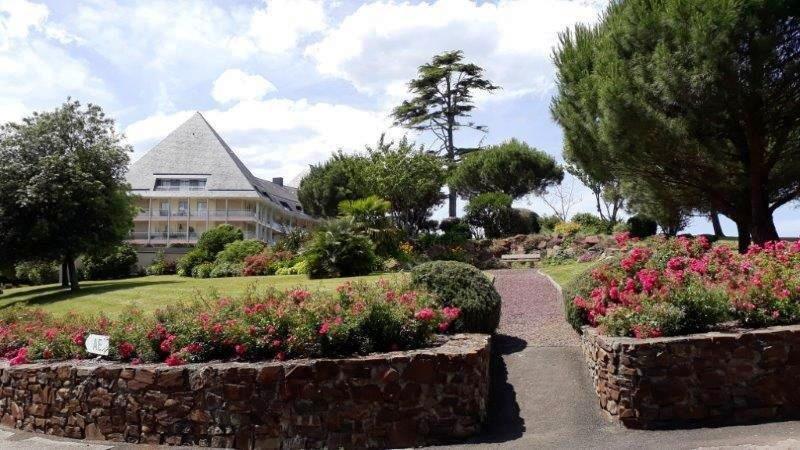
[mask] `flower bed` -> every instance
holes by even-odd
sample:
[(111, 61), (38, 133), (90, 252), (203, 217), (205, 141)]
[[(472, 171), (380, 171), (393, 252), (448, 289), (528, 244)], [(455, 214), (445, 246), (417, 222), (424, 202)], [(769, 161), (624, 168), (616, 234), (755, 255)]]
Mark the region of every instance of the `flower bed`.
[(118, 318), (69, 316), (53, 317), (41, 311), (19, 308), (6, 310), (0, 313), (0, 352), (14, 365), (37, 360), (79, 359), (88, 357), (83, 342), (90, 333), (110, 335), (110, 359), (133, 363), (162, 362), (172, 366), (214, 360), (252, 361), (312, 357), (332, 357), (421, 348), (432, 344), (435, 333), (446, 333), (459, 323), (460, 309), (452, 307), (441, 307), (431, 295), (413, 290), (403, 282), (382, 281), (373, 284), (361, 283), (344, 284), (331, 294), (296, 289), (283, 292), (271, 291), (261, 295), (249, 295), (241, 299), (197, 300), (192, 303), (167, 307), (152, 314), (146, 314), (131, 308)]
[(625, 250), (621, 257), (602, 263), (567, 289), (568, 296), (567, 313), (574, 326), (588, 325), (597, 328), (602, 334), (643, 338), (679, 335), (704, 331), (722, 326), (762, 327), (800, 322), (800, 243), (774, 242), (760, 246), (752, 245), (746, 254), (740, 255), (726, 245), (711, 245), (706, 238), (654, 238), (644, 242), (634, 242), (625, 235), (617, 235), (618, 242)]

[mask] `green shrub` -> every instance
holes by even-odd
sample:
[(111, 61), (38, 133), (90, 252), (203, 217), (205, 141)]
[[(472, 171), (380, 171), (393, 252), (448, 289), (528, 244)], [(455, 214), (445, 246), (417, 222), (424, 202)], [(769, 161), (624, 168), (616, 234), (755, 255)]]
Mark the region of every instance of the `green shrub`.
[(326, 223), (315, 232), (303, 255), (308, 265), (310, 278), (328, 278), (365, 275), (373, 271), (376, 266), (376, 256), (374, 250), (374, 244), (365, 236), (357, 232), (352, 218), (334, 219)]
[(244, 239), (242, 230), (229, 224), (224, 224), (213, 228), (202, 234), (197, 243), (196, 248), (204, 251), (213, 257), (223, 250), (227, 244)]
[(38, 261), (25, 261), (15, 265), (14, 270), (16, 279), (21, 282), (33, 285), (49, 284), (58, 282), (59, 276), (60, 266), (54, 262)]
[(526, 209), (514, 208), (512, 210), (510, 221), (510, 228), (507, 233), (511, 235), (524, 234), (535, 234), (541, 232), (540, 220), (539, 216), (534, 212)]
[(209, 274), (211, 278), (235, 277), (242, 276), (243, 271), (244, 267), (244, 263), (235, 263), (220, 261), (213, 263), (213, 267)]
[(609, 222), (594, 214), (588, 213), (577, 213), (572, 217), (571, 222), (578, 223), (581, 227), (581, 232), (588, 234), (607, 234), (612, 229)]
[(572, 236), (576, 234), (582, 230), (581, 225), (577, 223), (573, 222), (560, 222), (555, 225), (553, 230), (556, 234), (564, 236)]
[(131, 276), (137, 263), (138, 259), (136, 251), (133, 246), (127, 243), (123, 243), (110, 250), (107, 254), (101, 255), (88, 256), (82, 259), (82, 265), (81, 272), (84, 279), (91, 280), (100, 280), (125, 278)]
[(472, 238), (472, 232), (468, 224), (463, 220), (459, 218), (444, 218), (439, 225), (439, 229), (444, 233), (438, 238), (439, 243), (446, 244), (462, 244)]
[(558, 216), (554, 215), (550, 215), (548, 216), (542, 216), (539, 218), (539, 222), (541, 230), (544, 231), (552, 232), (557, 224), (563, 222)]
[(255, 255), (264, 250), (264, 245), (262, 242), (255, 240), (243, 240), (239, 241), (236, 241), (226, 244), (223, 250), (216, 255), (216, 262), (239, 263), (243, 263), (246, 257)]
[(192, 271), (191, 276), (195, 278), (211, 278), (213, 271), (215, 267), (214, 263), (205, 262), (197, 265), (193, 267)]
[(177, 265), (175, 262), (166, 260), (164, 250), (160, 248), (157, 252), (153, 262), (147, 267), (145, 271), (147, 275), (168, 275), (175, 274), (177, 270)]
[(642, 239), (656, 234), (657, 230), (657, 224), (654, 220), (642, 215), (635, 215), (630, 217), (627, 222), (631, 236)]
[(615, 234), (618, 233), (630, 232), (630, 226), (625, 222), (619, 222), (613, 226), (612, 232)]
[(674, 305), (684, 312), (684, 316), (676, 323), (668, 328), (674, 335), (695, 333), (707, 331), (711, 326), (731, 319), (730, 303), (727, 295), (724, 290), (704, 287), (700, 282), (692, 281), (682, 290), (673, 290), (669, 292), (668, 302)]
[(192, 276), (194, 267), (205, 262), (212, 262), (213, 258), (207, 251), (196, 246), (177, 261), (176, 270), (178, 275), (186, 277)]
[(461, 315), (455, 323), (456, 330), (464, 332), (493, 333), (499, 325), (501, 309), (501, 299), (492, 282), (485, 274), (476, 268), (467, 264), (453, 261), (433, 261), (416, 266), (411, 272), (411, 280), (413, 285), (436, 295), (443, 306), (451, 306), (458, 307), (461, 311)]
[(513, 213), (511, 196), (500, 192), (490, 192), (475, 196), (465, 207), (465, 219), (469, 225), (483, 229), (485, 237), (489, 239), (501, 237), (508, 234), (511, 227), (511, 218)]

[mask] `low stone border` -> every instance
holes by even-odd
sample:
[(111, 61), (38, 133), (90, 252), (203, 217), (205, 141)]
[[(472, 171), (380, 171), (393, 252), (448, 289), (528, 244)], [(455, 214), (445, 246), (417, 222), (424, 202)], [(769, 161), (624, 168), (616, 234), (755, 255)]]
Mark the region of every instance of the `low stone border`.
[(98, 364), (82, 361), (0, 367), (0, 415), (5, 426), (75, 438), (143, 443), (267, 449), (274, 448), (405, 447), (452, 441), (477, 433), (486, 417), (489, 386), (490, 339), (488, 335), (467, 334), (454, 336), (435, 348), (340, 359), (296, 360), (283, 362), (194, 364), (185, 366)]
[(729, 333), (713, 332), (680, 337), (644, 339), (622, 338), (599, 335), (594, 328), (583, 327), (582, 345), (594, 382), (600, 405), (608, 416), (631, 428), (650, 428), (759, 422), (770, 420), (800, 418), (800, 324)]

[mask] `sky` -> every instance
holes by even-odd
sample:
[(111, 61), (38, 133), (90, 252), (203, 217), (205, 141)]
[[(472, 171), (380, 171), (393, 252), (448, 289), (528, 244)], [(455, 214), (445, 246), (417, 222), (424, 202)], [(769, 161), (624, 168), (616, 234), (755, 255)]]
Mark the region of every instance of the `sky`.
[[(462, 49), (467, 60), (483, 67), (489, 79), (504, 89), (490, 95), (476, 95), (475, 123), (488, 125), (488, 134), (461, 132), (456, 137), (457, 146), (491, 145), (514, 137), (561, 159), (562, 131), (552, 120), (548, 109), (555, 86), (551, 54), (560, 32), (576, 23), (595, 23), (607, 0), (437, 0), (415, 1), (280, 0), (218, 1), (147, 0), (128, 2), (109, 0), (62, 1), (0, 0), (0, 122), (15, 121), (35, 111), (55, 108), (69, 97), (102, 105), (133, 148), (134, 161), (197, 110), (201, 112), (252, 171), (263, 179), (279, 176), (295, 181), (310, 165), (326, 160), (335, 150), (360, 151), (384, 133), (395, 140), (406, 134), (420, 144), (435, 145), (433, 138), (393, 127), (388, 113), (407, 96), (406, 82), (415, 76), (417, 67), (443, 51)], [(780, 235), (795, 236), (800, 232), (800, 217), (794, 204), (778, 210), (776, 220)], [(570, 212), (594, 211), (592, 192), (569, 178), (565, 186), (574, 188), (576, 202)], [(517, 203), (541, 214), (552, 213), (539, 198), (527, 198)], [(687, 230), (696, 233), (711, 232), (707, 221), (697, 217)], [(725, 232), (733, 235), (736, 227), (724, 220)]]

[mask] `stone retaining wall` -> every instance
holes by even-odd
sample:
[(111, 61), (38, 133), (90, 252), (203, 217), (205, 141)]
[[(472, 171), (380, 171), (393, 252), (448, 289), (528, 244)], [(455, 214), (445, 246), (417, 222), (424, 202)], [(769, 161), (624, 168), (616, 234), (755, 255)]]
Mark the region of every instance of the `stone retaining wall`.
[(680, 337), (645, 339), (621, 338), (598, 335), (597, 331), (586, 326), (583, 331), (582, 343), (602, 409), (607, 415), (628, 427), (649, 428), (758, 422), (767, 420), (800, 418), (800, 326), (792, 325), (733, 333), (706, 333)]
[(486, 417), (489, 385), (489, 337), (485, 335), (457, 335), (435, 348), (344, 359), (295, 360), (286, 362), (197, 364), (185, 366), (98, 364), (74, 361), (49, 365), (39, 364), (0, 367), (0, 415), (4, 426), (68, 437), (156, 444), (175, 444), (241, 448), (408, 447), (461, 439), (477, 432)]

